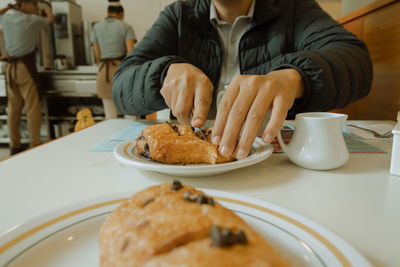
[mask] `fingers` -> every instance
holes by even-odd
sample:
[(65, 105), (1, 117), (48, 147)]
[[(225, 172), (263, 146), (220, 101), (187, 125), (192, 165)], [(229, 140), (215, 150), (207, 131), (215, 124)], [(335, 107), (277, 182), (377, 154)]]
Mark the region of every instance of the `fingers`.
[(213, 127), (212, 136), (212, 142), (217, 145), (219, 145), (221, 141), (229, 114), (232, 107), (239, 93), (239, 84), (234, 80), (227, 88), (221, 101), (218, 107), (218, 111), (216, 117)]
[(160, 93), (164, 99), (165, 102), (170, 109), (172, 109), (172, 107), (171, 103), (172, 99), (171, 95), (168, 91), (167, 85), (166, 87), (165, 85), (161, 88)]
[(272, 142), (277, 135), (281, 128), (281, 127), (285, 120), (288, 112), (288, 108), (282, 100), (278, 98), (276, 98), (273, 103), (271, 117), (263, 134), (262, 138), (264, 142), (268, 143)]
[(269, 108), (272, 101), (271, 95), (269, 95), (267, 90), (263, 90), (257, 94), (252, 106), (249, 111), (245, 123), (240, 139), (237, 145), (236, 151), (236, 158), (240, 160), (246, 158), (250, 152), (259, 129), (261, 126), (265, 118)]
[(193, 107), (193, 101), (194, 95), (193, 91), (189, 90), (180, 90), (180, 88), (186, 88), (190, 87), (186, 85), (182, 86), (182, 85), (178, 83), (173, 86), (169, 85), (164, 85), (160, 92), (163, 97), (165, 102), (171, 110), (173, 114), (181, 124), (190, 125), (189, 114)]
[(199, 69), (191, 64), (181, 63), (176, 63), (170, 65), (166, 76), (163, 83), (163, 86), (160, 92), (169, 108), (181, 124), (191, 125), (189, 117), (190, 112), (194, 109), (193, 123), (195, 127), (199, 127), (203, 125), (207, 117), (212, 100), (213, 85), (207, 76)]
[(180, 123), (186, 125), (190, 125), (190, 123), (189, 114), (193, 107), (194, 94), (193, 91), (189, 90), (181, 90), (175, 97), (176, 101), (173, 105), (174, 109), (172, 110), (174, 115)]
[(212, 99), (213, 87), (209, 85), (205, 84), (204, 86), (199, 86), (197, 87), (194, 99), (194, 108), (193, 117), (191, 123), (192, 127), (199, 127), (203, 126), (207, 118), (208, 113), (212, 102)]
[[(219, 145), (220, 153), (226, 157), (231, 155), (235, 151), (237, 160), (247, 157), (257, 133), (265, 118), (268, 110), (272, 102), (272, 112), (271, 117), (263, 134), (263, 140), (270, 143), (276, 136), (287, 115), (288, 111), (292, 106), (296, 97), (302, 97), (301, 90), (303, 82), (300, 75), (293, 75), (293, 70), (278, 70), (265, 75), (241, 75), (234, 79), (225, 93), (219, 106), (216, 120), (214, 125), (212, 142)], [(243, 124), (244, 125), (240, 140), (236, 146), (236, 142)]]
[(229, 113), (228, 118), (226, 122), (225, 129), (219, 147), (221, 155), (227, 157), (231, 155), (235, 150), (238, 138), (244, 122), (250, 109), (257, 94), (257, 90), (253, 90), (250, 85), (246, 83), (242, 83), (240, 88), (239, 93)]

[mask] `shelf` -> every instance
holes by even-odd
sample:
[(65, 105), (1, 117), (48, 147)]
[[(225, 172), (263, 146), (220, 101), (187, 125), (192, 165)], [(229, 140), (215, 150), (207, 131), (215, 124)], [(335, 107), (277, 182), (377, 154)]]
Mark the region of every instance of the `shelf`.
[[(83, 107), (96, 110), (96, 115), (92, 115), (95, 122), (104, 121), (105, 117), (102, 110), (97, 110), (95, 109), (103, 106), (100, 98), (98, 98), (95, 90), (89, 90), (76, 92), (74, 91), (49, 90), (44, 92), (43, 111), (42, 118), (41, 131), (42, 135), (47, 135), (41, 137), (41, 141), (48, 141), (57, 135), (66, 130), (66, 124), (69, 124), (72, 128), (77, 120), (75, 113), (74, 115), (75, 110), (69, 112), (68, 108), (76, 105), (76, 112)], [(9, 117), (5, 112), (3, 108), (0, 114), (0, 126), (5, 124)], [(0, 144), (6, 144), (10, 142), (9, 137), (4, 138), (0, 138)], [(0, 106), (2, 107), (7, 106), (7, 101), (2, 97), (0, 97)], [(21, 116), (21, 121), (26, 122), (27, 118), (26, 114)], [(28, 139), (24, 138), (21, 142), (25, 144), (30, 142), (29, 137)]]
[[(48, 119), (51, 120), (76, 120), (76, 117), (74, 116), (49, 116)], [(93, 116), (93, 119), (96, 121), (100, 121), (105, 119), (105, 117), (103, 116)], [(8, 118), (8, 116), (6, 115), (0, 115), (0, 120), (7, 120)], [(24, 117), (21, 117), (21, 120), (26, 120), (26, 116), (22, 116)], [(44, 115), (41, 116), (44, 118)]]
[[(3, 137), (1, 138), (0, 139), (0, 144), (8, 144), (10, 143), (10, 139), (7, 137)], [(21, 141), (22, 144), (28, 144), (30, 143), (30, 139), (28, 138), (22, 138)], [(46, 142), (49, 141), (47, 137), (43, 137), (42, 135), (41, 140), (42, 142)]]
[(53, 91), (45, 91), (44, 94), (45, 97), (96, 97), (97, 99), (97, 94), (89, 93), (83, 93), (71, 92)]
[[(51, 120), (77, 120), (75, 116), (49, 116), (48, 119)], [(93, 119), (96, 121), (100, 121), (105, 119), (105, 117), (103, 116), (93, 116)]]
[[(0, 120), (7, 120), (8, 119), (8, 115), (0, 115)], [(26, 116), (22, 116), (21, 119), (22, 120), (26, 120), (27, 119)]]
[[(0, 115), (0, 120), (7, 120), (8, 119), (8, 115)], [(23, 121), (28, 119), (27, 118), (25, 115), (21, 117), (22, 122)], [(42, 114), (42, 118), (43, 120), (45, 116), (46, 115)]]

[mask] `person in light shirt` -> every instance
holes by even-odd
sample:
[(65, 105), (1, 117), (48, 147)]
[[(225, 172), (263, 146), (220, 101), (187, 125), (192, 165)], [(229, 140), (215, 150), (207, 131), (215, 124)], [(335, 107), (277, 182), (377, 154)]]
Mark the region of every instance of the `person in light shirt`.
[(105, 19), (94, 26), (92, 33), (92, 41), (97, 62), (100, 66), (97, 78), (97, 85), (98, 97), (102, 99), (106, 119), (117, 118), (118, 112), (112, 100), (112, 85), (113, 77), (119, 66), (121, 61), (134, 47), (136, 41), (136, 37), (133, 28), (123, 21), (124, 15), (124, 10), (119, 1), (110, 1), (110, 4), (108, 8), (108, 15)]
[(188, 0), (179, 1), (167, 6), (137, 47), (122, 63), (114, 78), (113, 97), (118, 109), (125, 114), (142, 115), (169, 108), (179, 122), (197, 127), (204, 125), (206, 119), (215, 119), (212, 136), (213, 143), (219, 145), (219, 151), (224, 157), (234, 155), (237, 159), (247, 158), (259, 129), (264, 142), (272, 142), (286, 118), (293, 118), (298, 112), (323, 111), (342, 107), (367, 95), (371, 87), (372, 75), (372, 66), (368, 51), (364, 43), (349, 32), (322, 10), (316, 0)]
[(30, 138), (30, 148), (40, 144), (40, 130), (42, 111), (40, 88), (40, 84), (37, 72), (35, 60), (35, 53), (41, 37), (41, 32), (42, 28), (49, 24), (53, 24), (55, 20), (49, 5), (44, 10), (46, 17), (42, 17), (38, 15), (39, 11), (37, 4), (38, 0), (21, 0), (15, 5), (10, 5), (0, 11), (5, 44), (8, 55), (8, 65), (6, 69), (8, 121), (8, 131), (10, 142), (11, 154), (15, 154), (25, 149), (21, 144), (19, 128), (21, 118), (22, 108), (25, 107), (28, 125), (28, 129)]

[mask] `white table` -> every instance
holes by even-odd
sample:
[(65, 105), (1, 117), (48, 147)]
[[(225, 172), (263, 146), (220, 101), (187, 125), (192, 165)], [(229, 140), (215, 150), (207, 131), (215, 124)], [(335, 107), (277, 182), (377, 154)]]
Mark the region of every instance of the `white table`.
[[(179, 178), (182, 182), (198, 187), (232, 192), (265, 200), (282, 206), (309, 217), (327, 227), (350, 243), (363, 254), (376, 266), (400, 266), (400, 177), (389, 174), (391, 153), (385, 154), (351, 154), (350, 159), (346, 165), (338, 169), (330, 171), (313, 171), (301, 168), (291, 163), (284, 154), (274, 154), (266, 160), (256, 165), (216, 177), (198, 178)], [(41, 214), (82, 201), (89, 200), (112, 193), (125, 192), (129, 190), (135, 191), (151, 185), (172, 181), (173, 177), (155, 173), (141, 171), (121, 165), (110, 152), (88, 152), (92, 147), (132, 124), (132, 120), (109, 120), (63, 138), (58, 139), (0, 163), (0, 233)], [(368, 142), (390, 152), (393, 139), (382, 139)]]

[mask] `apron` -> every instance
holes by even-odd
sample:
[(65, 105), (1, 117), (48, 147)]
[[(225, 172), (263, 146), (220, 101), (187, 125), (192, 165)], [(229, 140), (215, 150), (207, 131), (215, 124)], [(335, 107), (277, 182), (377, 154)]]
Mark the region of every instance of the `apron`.
[(119, 58), (111, 59), (103, 59), (102, 58), (97, 77), (97, 85), (98, 97), (102, 99), (111, 98), (112, 98), (112, 78), (110, 80), (110, 75), (113, 76), (114, 74), (117, 70), (119, 66), (119, 64), (123, 57)]
[(101, 59), (101, 64), (99, 69), (99, 73), (104, 67), (106, 68), (105, 73), (106, 71), (106, 83), (109, 83), (109, 69), (110, 65), (115, 66), (116, 66), (115, 62), (113, 61), (122, 61), (122, 60), (124, 57), (125, 56), (119, 58), (115, 58)]
[[(17, 86), (15, 82), (18, 78), (17, 77), (17, 64), (18, 62), (22, 62), (25, 66), (27, 69), (37, 88), (40, 98), (42, 97), (42, 91), (39, 74), (38, 74), (35, 61), (35, 51), (23, 57), (9, 57), (8, 59), (10, 71), (7, 72), (8, 76), (7, 74), (6, 80), (11, 89), (13, 89)], [(12, 79), (12, 72), (14, 72), (14, 79)]]

